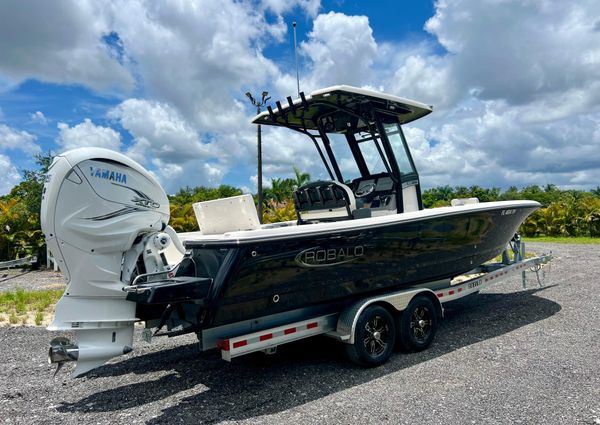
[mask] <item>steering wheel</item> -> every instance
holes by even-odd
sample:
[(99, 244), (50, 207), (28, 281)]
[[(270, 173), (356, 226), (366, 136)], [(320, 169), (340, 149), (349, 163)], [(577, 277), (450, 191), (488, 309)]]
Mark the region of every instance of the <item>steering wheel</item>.
[(366, 183), (368, 184), (361, 185), (358, 187), (354, 193), (357, 198), (361, 198), (369, 195), (375, 191), (376, 185), (375, 183)]

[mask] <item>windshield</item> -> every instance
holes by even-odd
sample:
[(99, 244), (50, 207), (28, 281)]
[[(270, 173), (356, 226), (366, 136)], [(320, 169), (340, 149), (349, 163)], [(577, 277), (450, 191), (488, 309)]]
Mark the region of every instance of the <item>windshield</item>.
[[(385, 174), (393, 175), (393, 168), (387, 153), (377, 126), (373, 125), (368, 126), (362, 120), (353, 118), (341, 113), (325, 115), (319, 120), (323, 130), (324, 142), (328, 141), (333, 156), (332, 160), (337, 164), (342, 180), (347, 183), (363, 177)], [(415, 170), (396, 116), (384, 114), (377, 114), (391, 147), (401, 175), (414, 174)]]
[(388, 139), (392, 147), (401, 175), (415, 173), (415, 170), (410, 159), (407, 149), (403, 141), (398, 124), (396, 123), (390, 123), (388, 124), (384, 124), (384, 128)]
[(361, 174), (348, 144), (345, 134), (339, 133), (327, 133), (327, 138), (329, 141), (333, 152), (336, 159), (344, 180), (347, 183), (361, 176)]
[(364, 159), (370, 175), (378, 174), (390, 171), (387, 168), (387, 164), (381, 154), (382, 152), (381, 143), (376, 133), (374, 138), (372, 134), (363, 132), (355, 134), (355, 135), (359, 148)]

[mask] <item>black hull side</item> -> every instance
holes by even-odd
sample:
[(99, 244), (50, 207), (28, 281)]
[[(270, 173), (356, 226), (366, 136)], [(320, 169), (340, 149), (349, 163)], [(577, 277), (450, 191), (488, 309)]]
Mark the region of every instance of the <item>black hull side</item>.
[(228, 257), (228, 273), (219, 273), (221, 277), (216, 279), (207, 302), (208, 310), (202, 327), (211, 327), (323, 303), (351, 301), (355, 297), (390, 289), (404, 287), (430, 281), (451, 278), (466, 272), (501, 253), (522, 222), (536, 208), (522, 208), (475, 211), (425, 219), (418, 222), (389, 224), (378, 228), (331, 232), (317, 236), (291, 238), (283, 240), (256, 242), (230, 249)]

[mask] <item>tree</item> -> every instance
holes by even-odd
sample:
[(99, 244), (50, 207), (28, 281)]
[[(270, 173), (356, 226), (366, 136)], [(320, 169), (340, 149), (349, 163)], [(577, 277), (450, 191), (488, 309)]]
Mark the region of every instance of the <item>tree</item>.
[(184, 232), (197, 231), (199, 227), (194, 214), (192, 203), (181, 204), (171, 203), (170, 207), (170, 211), (171, 215), (169, 223), (177, 232)]
[(264, 223), (270, 223), (283, 222), (293, 220), (297, 218), (294, 202), (290, 200), (286, 200), (282, 202), (277, 202), (273, 200), (270, 200), (267, 205), (264, 214)]
[(305, 172), (301, 172), (298, 168), (294, 166), (293, 168), (295, 175), (296, 178), (294, 183), (296, 189), (302, 186), (310, 181), (310, 174)]
[[(49, 151), (35, 156), (36, 162), (39, 168), (35, 170), (23, 170), (23, 181), (13, 188), (10, 193), (0, 199), (0, 225), (2, 230), (0, 234), (0, 256), (5, 256), (8, 260), (16, 254), (36, 254), (41, 261), (45, 258), (45, 243), (40, 228), (40, 211), (42, 194), (45, 176), (49, 169), (53, 159), (52, 153)], [(16, 251), (11, 253), (11, 248)]]
[(171, 217), (169, 223), (176, 231), (181, 232), (195, 231), (199, 229), (193, 209), (193, 204), (197, 202), (205, 201), (241, 195), (242, 191), (238, 188), (227, 185), (222, 185), (216, 188), (212, 188), (200, 186), (194, 188), (187, 186), (181, 189), (174, 195), (169, 196)]
[(49, 169), (53, 159), (53, 154), (49, 151), (45, 153), (35, 155), (36, 163), (39, 168), (36, 170), (26, 170), (22, 171), (23, 177), (23, 181), (12, 189), (7, 198), (16, 198), (23, 202), (29, 214), (34, 218), (38, 228), (40, 227), (39, 220), (42, 193), (45, 177)]
[(293, 193), (296, 187), (296, 181), (289, 178), (285, 179), (277, 178), (271, 178), (271, 187), (264, 190), (263, 198), (266, 205), (272, 200), (278, 203), (288, 200), (293, 198)]
[(242, 191), (238, 188), (227, 185), (222, 185), (217, 188), (211, 188), (203, 186), (200, 186), (192, 188), (188, 186), (181, 189), (174, 195), (169, 196), (170, 203), (175, 204), (185, 204), (198, 202), (222, 198), (241, 195)]
[(453, 188), (449, 185), (445, 185), (425, 190), (422, 195), (423, 205), (424, 203), (425, 208), (432, 208), (442, 206), (449, 206), (451, 199), (455, 197)]

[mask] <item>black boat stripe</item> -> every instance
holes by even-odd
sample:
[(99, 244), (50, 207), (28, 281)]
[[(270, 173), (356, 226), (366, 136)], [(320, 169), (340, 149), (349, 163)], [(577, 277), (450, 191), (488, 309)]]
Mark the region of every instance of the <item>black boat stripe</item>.
[(98, 221), (106, 220), (112, 218), (128, 214), (135, 212), (144, 212), (148, 210), (134, 207), (126, 207), (119, 210), (104, 215), (93, 217), (89, 217), (84, 219)]

